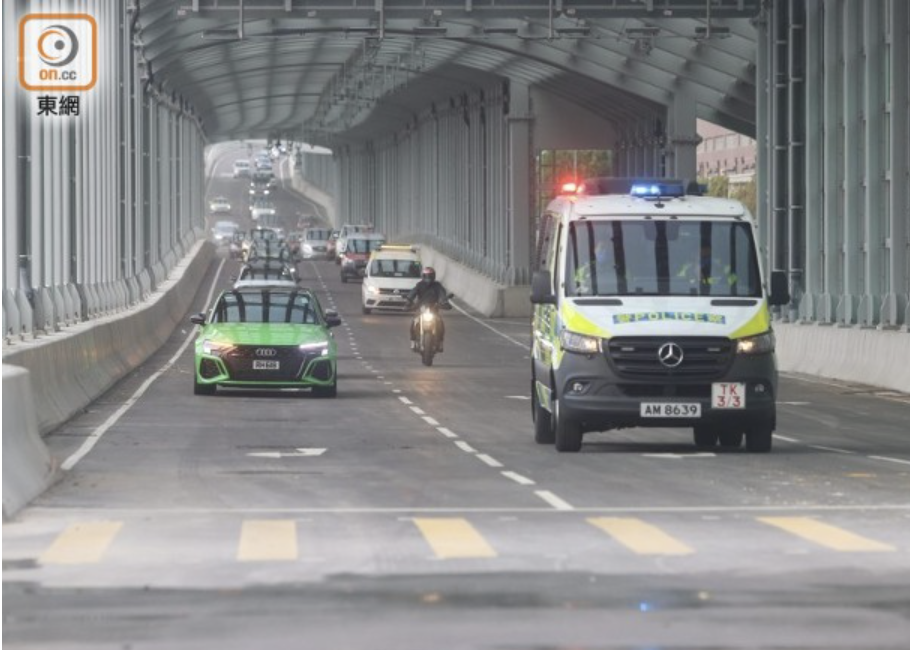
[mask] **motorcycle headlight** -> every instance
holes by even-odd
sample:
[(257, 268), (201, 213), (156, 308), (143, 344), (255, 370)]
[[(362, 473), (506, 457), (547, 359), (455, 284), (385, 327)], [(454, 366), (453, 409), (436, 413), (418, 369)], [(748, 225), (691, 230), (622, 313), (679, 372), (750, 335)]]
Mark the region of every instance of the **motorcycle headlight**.
[(738, 340), (736, 350), (737, 354), (751, 355), (769, 353), (773, 352), (775, 348), (775, 336), (771, 330), (759, 335), (745, 338)]
[(567, 351), (585, 354), (594, 354), (600, 352), (601, 348), (601, 341), (599, 338), (581, 334), (568, 330), (562, 330), (560, 333), (560, 342), (563, 349)]
[(429, 323), (433, 321), (435, 317), (432, 311), (426, 310), (421, 314), (421, 318), (425, 323)]
[(219, 356), (230, 350), (233, 346), (227, 344), (215, 342), (207, 339), (202, 342), (202, 349), (205, 354)]

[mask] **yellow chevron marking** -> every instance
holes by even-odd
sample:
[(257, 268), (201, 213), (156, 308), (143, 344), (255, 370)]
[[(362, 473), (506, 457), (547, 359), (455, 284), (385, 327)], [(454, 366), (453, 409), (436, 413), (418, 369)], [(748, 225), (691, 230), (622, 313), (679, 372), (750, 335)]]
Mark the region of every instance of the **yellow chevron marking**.
[(238, 561), (281, 561), (296, 560), (298, 556), (296, 524), (293, 520), (251, 520), (243, 522), (237, 556)]
[(473, 526), (462, 518), (417, 518), (413, 521), (438, 557), (443, 559), (460, 558), (487, 558), (496, 557), (496, 553)]
[(639, 555), (674, 555), (678, 556), (692, 554), (693, 549), (665, 533), (660, 529), (636, 518), (614, 518), (602, 517), (588, 519), (589, 523), (607, 533), (620, 543)]
[(896, 551), (895, 547), (857, 535), (846, 530), (806, 517), (761, 517), (757, 520), (796, 535), (804, 539), (834, 550), (850, 552), (875, 552)]
[(72, 525), (57, 537), (55, 541), (39, 559), (42, 564), (61, 564), (70, 565), (87, 564), (100, 562), (111, 543), (122, 527), (122, 522), (89, 522)]

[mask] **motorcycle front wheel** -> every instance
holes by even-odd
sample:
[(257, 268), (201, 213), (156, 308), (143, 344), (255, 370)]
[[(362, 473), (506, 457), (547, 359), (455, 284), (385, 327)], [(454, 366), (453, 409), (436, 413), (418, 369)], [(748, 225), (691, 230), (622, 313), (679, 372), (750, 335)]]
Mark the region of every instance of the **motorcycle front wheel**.
[(436, 351), (436, 347), (435, 336), (430, 332), (423, 332), (420, 343), (421, 345), (421, 355), (423, 364), (427, 366), (431, 366), (433, 362), (433, 358)]

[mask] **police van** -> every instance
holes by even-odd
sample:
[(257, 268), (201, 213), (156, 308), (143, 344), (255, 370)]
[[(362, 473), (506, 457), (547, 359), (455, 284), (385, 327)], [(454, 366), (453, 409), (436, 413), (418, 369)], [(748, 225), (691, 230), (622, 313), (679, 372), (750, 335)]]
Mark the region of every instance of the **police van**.
[(636, 181), (599, 177), (553, 199), (540, 219), (537, 236), (537, 268), (532, 278), (533, 321), (531, 397), (536, 441), (566, 453), (580, 450), (584, 433), (631, 427), (691, 427), (697, 448), (745, 447), (752, 452), (769, 452), (776, 423), (777, 370), (769, 307), (789, 303), (786, 275), (779, 271), (771, 274), (770, 292), (766, 290), (756, 243), (756, 225), (744, 204), (734, 200), (701, 196), (681, 181)]

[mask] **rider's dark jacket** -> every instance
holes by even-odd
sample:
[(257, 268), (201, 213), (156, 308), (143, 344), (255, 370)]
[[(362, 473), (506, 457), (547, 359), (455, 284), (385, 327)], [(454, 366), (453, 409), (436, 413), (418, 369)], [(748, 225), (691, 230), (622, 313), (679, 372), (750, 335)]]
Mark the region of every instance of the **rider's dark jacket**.
[(442, 305), (447, 303), (447, 293), (444, 287), (440, 282), (435, 280), (431, 281), (424, 280), (420, 280), (408, 294), (407, 299), (410, 304), (416, 302), (418, 307), (425, 304), (432, 305), (438, 304)]

